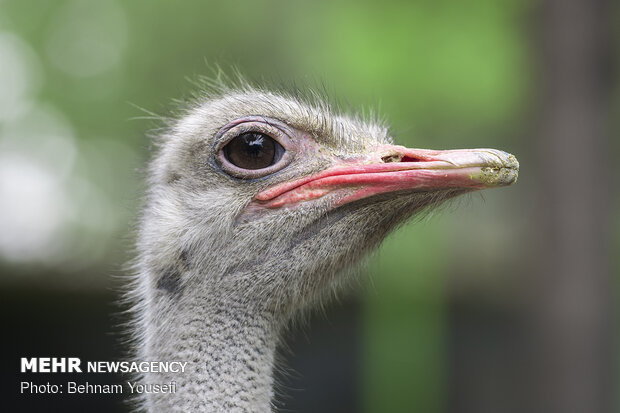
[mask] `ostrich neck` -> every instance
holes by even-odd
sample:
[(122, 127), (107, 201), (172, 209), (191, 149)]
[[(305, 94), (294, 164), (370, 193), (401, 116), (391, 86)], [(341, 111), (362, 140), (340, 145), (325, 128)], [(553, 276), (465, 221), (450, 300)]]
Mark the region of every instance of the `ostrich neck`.
[(201, 296), (198, 289), (191, 291), (186, 290), (181, 298), (156, 289), (154, 302), (147, 328), (148, 333), (144, 356), (144, 360), (188, 362), (184, 373), (150, 373), (145, 378), (146, 383), (163, 384), (175, 381), (176, 393), (155, 393), (148, 395), (145, 401), (149, 412), (266, 412), (270, 412), (273, 398), (273, 366), (279, 328), (274, 316), (265, 310), (232, 301), (215, 300)]

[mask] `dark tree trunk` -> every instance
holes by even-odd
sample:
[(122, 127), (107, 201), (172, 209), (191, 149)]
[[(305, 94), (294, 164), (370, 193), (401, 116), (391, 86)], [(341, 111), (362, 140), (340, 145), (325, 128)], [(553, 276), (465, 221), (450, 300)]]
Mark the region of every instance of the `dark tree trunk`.
[(530, 317), (532, 327), (531, 378), (534, 411), (566, 413), (575, 412), (611, 412), (613, 405), (614, 341), (615, 331), (613, 317), (611, 258), (610, 242), (612, 226), (610, 205), (614, 202), (610, 160), (611, 101), (612, 77), (612, 24), (614, 13), (612, 0), (546, 0), (541, 3), (537, 48), (539, 65), (538, 89), (540, 94), (538, 139), (536, 144), (539, 191), (538, 227), (540, 231), (538, 271), (530, 278), (533, 295)]
[[(614, 411), (615, 345), (616, 329), (614, 315), (611, 237), (614, 226), (612, 216), (616, 188), (612, 160), (612, 92), (616, 75), (613, 51), (615, 4), (612, 0), (540, 0), (534, 7), (535, 27), (531, 40), (535, 77), (532, 111), (535, 130), (519, 155), (522, 167), (519, 188), (524, 195), (514, 222), (531, 224), (524, 233), (520, 268), (504, 267), (523, 288), (505, 294), (513, 301), (504, 305), (502, 299), (489, 299), (488, 292), (478, 297), (470, 291), (452, 294), (450, 301), (450, 370), (448, 410), (454, 413), (528, 412), (541, 413), (608, 413)], [(454, 280), (469, 276), (455, 271)]]

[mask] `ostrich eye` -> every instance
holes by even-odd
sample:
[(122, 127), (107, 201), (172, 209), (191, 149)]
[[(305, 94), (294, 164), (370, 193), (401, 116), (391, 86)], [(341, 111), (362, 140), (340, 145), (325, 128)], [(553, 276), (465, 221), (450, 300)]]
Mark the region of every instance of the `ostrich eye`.
[(248, 116), (230, 122), (216, 134), (213, 150), (215, 156), (215, 160), (221, 171), (235, 178), (246, 179), (255, 179), (265, 177), (281, 170), (291, 163), (295, 156), (297, 147), (291, 137), (294, 131), (291, 127), (275, 119), (266, 118), (261, 116)]
[(284, 149), (276, 140), (265, 134), (258, 132), (245, 132), (232, 139), (223, 149), (224, 156), (232, 164), (240, 168), (248, 170), (256, 170), (266, 168), (276, 163), (282, 156)]

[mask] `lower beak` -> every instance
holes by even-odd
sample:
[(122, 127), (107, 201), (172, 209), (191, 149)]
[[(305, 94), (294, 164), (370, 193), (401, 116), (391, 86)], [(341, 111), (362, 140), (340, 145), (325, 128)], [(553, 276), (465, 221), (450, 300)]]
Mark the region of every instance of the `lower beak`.
[(368, 156), (351, 160), (339, 160), (331, 167), (313, 175), (276, 185), (257, 194), (254, 201), (266, 207), (275, 208), (295, 204), (323, 197), (329, 194), (337, 195), (334, 202), (336, 206), (378, 194), (402, 191), (429, 192), (452, 189), (475, 190), (511, 185), (517, 181), (519, 165), (515, 157), (505, 152), (493, 149), (448, 150), (444, 151), (406, 148), (402, 146), (390, 145), (380, 145)]

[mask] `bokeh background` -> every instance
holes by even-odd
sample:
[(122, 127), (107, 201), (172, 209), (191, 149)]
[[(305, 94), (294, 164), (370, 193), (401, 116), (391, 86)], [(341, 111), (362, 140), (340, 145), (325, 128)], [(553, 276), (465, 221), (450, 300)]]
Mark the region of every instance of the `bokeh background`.
[[(124, 263), (131, 258), (132, 230), (143, 190), (142, 173), (152, 144), (146, 134), (158, 125), (151, 115), (166, 115), (194, 90), (197, 76), (211, 75), (218, 64), (226, 73), (235, 67), (254, 83), (318, 86), (346, 108), (375, 109), (390, 122), (397, 143), (426, 148), (496, 147), (518, 155), (522, 167), (517, 186), (473, 195), (393, 234), (362, 273), (366, 286), (346, 295), (289, 338), (292, 351), (285, 356), (288, 373), (282, 377), (285, 396), (278, 399), (283, 412), (618, 412), (617, 280), (619, 271), (618, 114), (617, 61), (620, 9), (613, 0), (303, 1), (0, 0), (0, 255), (1, 389), (5, 411), (42, 412), (128, 412), (121, 398), (103, 395), (73, 396), (19, 395), (19, 381), (59, 383), (71, 376), (18, 375), (20, 356), (78, 356), (86, 360), (114, 360), (122, 356), (116, 289), (122, 281)], [(92, 383), (120, 383), (121, 377), (98, 375), (86, 378)]]

